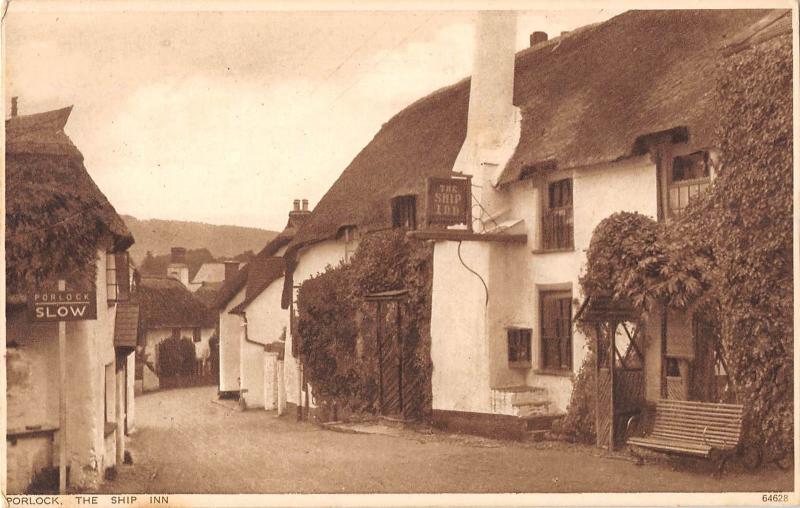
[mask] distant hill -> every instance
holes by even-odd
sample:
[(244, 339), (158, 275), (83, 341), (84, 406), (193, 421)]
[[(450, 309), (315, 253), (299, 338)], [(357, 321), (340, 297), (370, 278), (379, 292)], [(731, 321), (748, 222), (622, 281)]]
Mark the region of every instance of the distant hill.
[(169, 254), (171, 247), (183, 247), (189, 250), (207, 249), (214, 258), (236, 257), (247, 251), (258, 251), (270, 240), (276, 236), (278, 232), (254, 228), (235, 226), (223, 226), (194, 222), (156, 219), (140, 220), (132, 216), (122, 215), (122, 218), (134, 236), (135, 242), (129, 251), (134, 262), (140, 266), (149, 250), (155, 256)]

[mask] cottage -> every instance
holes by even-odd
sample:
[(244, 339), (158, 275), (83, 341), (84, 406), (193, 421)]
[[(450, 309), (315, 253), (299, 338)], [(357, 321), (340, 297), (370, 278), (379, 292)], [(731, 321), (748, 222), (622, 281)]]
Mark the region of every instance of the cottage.
[[(22, 493), (41, 470), (62, 465), (67, 469), (69, 488), (95, 487), (106, 469), (121, 463), (125, 448), (126, 414), (133, 415), (132, 377), (138, 307), (129, 301), (131, 282), (127, 252), (134, 239), (119, 216), (84, 168), (83, 156), (64, 131), (72, 107), (19, 117), (12, 107), (12, 117), (6, 121), (6, 264), (7, 430), (8, 493)], [(96, 292), (96, 319), (67, 322), (65, 328), (66, 383), (60, 384), (59, 323), (32, 323), (26, 311), (27, 295), (36, 290), (56, 290), (61, 278), (67, 291)], [(66, 394), (66, 460), (60, 464), (59, 444), (65, 429), (60, 427), (59, 394), (62, 388)]]
[[(441, 425), (480, 432), (519, 435), (520, 430), (545, 425), (567, 409), (573, 380), (586, 355), (586, 340), (572, 323), (580, 300), (578, 281), (595, 225), (617, 211), (637, 212), (663, 221), (680, 214), (685, 205), (712, 183), (719, 158), (714, 136), (713, 69), (723, 46), (737, 33), (786, 14), (761, 11), (650, 11), (628, 13), (545, 42), (538, 38), (530, 49), (513, 55), (514, 23), (512, 14), (482, 14), (478, 24), (478, 44), (469, 91), (467, 128), (452, 171), (473, 177), (473, 231), (411, 233), (418, 238), (435, 241), (432, 323), (433, 397), (434, 419)], [(646, 349), (633, 329), (620, 340), (622, 363), (638, 373), (629, 392), (649, 401), (665, 395), (688, 399), (688, 363), (701, 355), (710, 361), (695, 364), (695, 377), (704, 380), (719, 372), (711, 351), (695, 352), (695, 348), (707, 347), (706, 327), (687, 316), (669, 314), (664, 326), (655, 318), (647, 326), (671, 330), (664, 342), (652, 341)], [(668, 391), (662, 385), (662, 371), (675, 378)]]
[(188, 287), (192, 292), (196, 292), (202, 289), (209, 291), (214, 288), (219, 289), (224, 281), (237, 272), (244, 263), (234, 260), (207, 262), (203, 263), (189, 283)]
[[(516, 21), (512, 12), (479, 14), (473, 78), (442, 89), (412, 104), (388, 121), (338, 178), (287, 248), (283, 308), (292, 308), (296, 286), (326, 266), (348, 258), (357, 245), (359, 235), (390, 227), (408, 227), (410, 237), (435, 242), (431, 329), (433, 416), (437, 424), (462, 430), (519, 436), (528, 426), (545, 425), (564, 412), (569, 402), (573, 378), (586, 356), (586, 339), (572, 325), (580, 300), (578, 281), (594, 227), (616, 211), (636, 212), (664, 221), (680, 213), (687, 203), (711, 184), (719, 157), (714, 137), (713, 69), (726, 44), (789, 16), (787, 12), (739, 10), (735, 11), (635, 11), (550, 39), (538, 32), (531, 35), (531, 48), (514, 54)], [(672, 392), (687, 396), (686, 364), (695, 355), (689, 318), (671, 315), (665, 356), (658, 341), (642, 352), (644, 365), (641, 392), (650, 401), (662, 395), (661, 372), (667, 371)], [(457, 190), (466, 178), (471, 189), (469, 221), (459, 218)], [(441, 196), (430, 190), (440, 184)]]
[(211, 370), (211, 339), (216, 330), (216, 315), (199, 300), (177, 279), (170, 277), (152, 277), (142, 276), (136, 294), (136, 299), (140, 306), (140, 342), (142, 349), (143, 366), (142, 381), (144, 391), (158, 388), (157, 378), (161, 375), (158, 352), (158, 345), (167, 338), (188, 339), (194, 344), (197, 371), (201, 373)]
[(288, 332), (291, 326), (289, 314), (281, 310), (280, 304), (284, 286), (285, 261), (283, 257), (287, 246), (300, 230), (310, 213), (306, 200), (295, 200), (286, 227), (257, 254), (254, 259), (226, 281), (219, 293), (215, 306), (219, 311), (220, 335), (220, 394), (238, 396), (245, 408), (277, 409), (283, 414), (287, 404), (299, 405), (299, 364), (292, 353), (292, 344)]

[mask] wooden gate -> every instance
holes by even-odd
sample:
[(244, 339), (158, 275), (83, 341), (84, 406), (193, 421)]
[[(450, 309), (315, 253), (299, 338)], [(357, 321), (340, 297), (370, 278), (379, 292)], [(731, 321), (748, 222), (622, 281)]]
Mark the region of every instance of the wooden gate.
[(607, 297), (589, 297), (584, 303), (576, 315), (576, 320), (593, 324), (595, 332), (595, 367), (596, 389), (595, 396), (596, 404), (595, 425), (597, 446), (612, 449), (623, 441), (626, 423), (629, 417), (640, 412), (644, 404), (645, 397), (643, 344), (638, 321), (638, 313), (630, 306)]
[(425, 403), (424, 390), (421, 380), (421, 373), (415, 371), (415, 364), (412, 360), (418, 340), (408, 334), (409, 327), (405, 323), (407, 310), (405, 302), (407, 291), (401, 290), (369, 294), (365, 300), (376, 303), (376, 340), (379, 382), (378, 405), (381, 415), (406, 419), (414, 419), (420, 416)]
[(401, 303), (395, 302), (395, 312), (397, 323), (393, 334), (384, 332), (385, 327), (382, 302), (378, 301), (377, 306), (377, 343), (379, 362), (379, 393), (381, 415), (399, 417), (403, 413), (403, 379), (402, 370), (403, 366), (402, 343), (402, 337), (398, 332), (400, 327), (401, 313)]

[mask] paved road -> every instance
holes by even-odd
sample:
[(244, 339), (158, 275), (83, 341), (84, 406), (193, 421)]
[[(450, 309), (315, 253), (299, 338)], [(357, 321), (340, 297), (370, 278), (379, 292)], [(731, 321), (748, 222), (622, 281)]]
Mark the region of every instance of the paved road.
[(136, 433), (130, 437), (129, 444), (135, 463), (122, 469), (116, 481), (105, 484), (103, 493), (222, 493), (507, 492), (761, 491), (791, 490), (791, 475), (770, 467), (755, 475), (734, 472), (719, 480), (682, 466), (675, 470), (668, 465), (637, 466), (627, 461), (605, 458), (594, 448), (555, 443), (523, 444), (444, 434), (427, 435), (408, 433), (403, 437), (337, 433), (306, 423), (297, 423), (293, 417), (277, 418), (275, 413), (255, 410), (240, 412), (230, 403), (218, 403), (214, 386), (164, 391), (136, 397)]

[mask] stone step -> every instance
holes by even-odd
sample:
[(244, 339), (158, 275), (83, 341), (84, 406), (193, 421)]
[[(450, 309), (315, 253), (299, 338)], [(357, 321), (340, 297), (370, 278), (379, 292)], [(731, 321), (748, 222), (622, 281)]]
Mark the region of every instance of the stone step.
[(550, 431), (548, 430), (529, 430), (525, 432), (524, 440), (528, 441), (539, 442), (546, 439), (547, 435)]
[(565, 415), (557, 412), (556, 414), (544, 414), (525, 416), (520, 417), (524, 421), (526, 430), (531, 431), (550, 431), (554, 422)]

